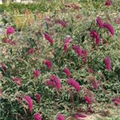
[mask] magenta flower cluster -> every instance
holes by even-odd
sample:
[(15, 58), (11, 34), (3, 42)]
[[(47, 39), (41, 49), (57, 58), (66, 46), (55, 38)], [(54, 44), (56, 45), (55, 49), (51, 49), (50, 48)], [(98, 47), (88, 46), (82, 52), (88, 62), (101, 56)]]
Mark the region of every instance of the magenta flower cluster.
[[(104, 23), (102, 19), (99, 17), (96, 19), (98, 25), (100, 28), (104, 28), (108, 30), (111, 34), (112, 35), (116, 34), (115, 33), (114, 27), (109, 23)], [(92, 30), (94, 31), (90, 31), (90, 33), (91, 37), (96, 39), (96, 45), (99, 45), (100, 43), (100, 37), (99, 33), (96, 32), (98, 31)], [(111, 58), (110, 57), (106, 57), (105, 60), (106, 69), (109, 70), (111, 70)]]

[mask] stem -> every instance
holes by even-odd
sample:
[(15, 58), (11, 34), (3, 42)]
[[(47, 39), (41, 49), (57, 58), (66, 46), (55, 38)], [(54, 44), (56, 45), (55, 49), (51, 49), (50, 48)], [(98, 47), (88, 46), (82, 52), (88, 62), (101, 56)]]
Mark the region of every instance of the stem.
[(75, 104), (74, 100), (73, 91), (71, 88), (69, 91), (70, 95), (70, 99), (72, 106), (72, 107), (74, 111)]

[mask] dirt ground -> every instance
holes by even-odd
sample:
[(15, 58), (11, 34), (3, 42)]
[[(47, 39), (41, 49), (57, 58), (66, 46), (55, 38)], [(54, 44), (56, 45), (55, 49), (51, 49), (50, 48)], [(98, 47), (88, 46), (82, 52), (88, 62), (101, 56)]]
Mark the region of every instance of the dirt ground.
[(83, 117), (82, 119), (82, 117), (75, 119), (77, 118), (73, 118), (71, 117), (66, 120), (120, 120), (120, 106), (115, 106), (112, 104), (113, 105), (109, 105), (105, 104), (107, 105), (101, 105), (101, 107), (96, 107), (95, 110), (96, 108), (96, 112), (92, 114), (87, 114), (81, 113), (87, 117)]

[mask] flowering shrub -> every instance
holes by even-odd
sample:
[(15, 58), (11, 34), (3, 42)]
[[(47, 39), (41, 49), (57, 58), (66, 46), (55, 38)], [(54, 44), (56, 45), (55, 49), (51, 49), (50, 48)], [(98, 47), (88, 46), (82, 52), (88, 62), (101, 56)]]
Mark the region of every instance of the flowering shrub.
[(14, 27), (14, 23), (10, 24), (7, 24), (6, 31), (3, 37), (2, 42), (0, 68), (1, 74), (0, 103), (0, 108), (1, 120), (9, 120), (10, 117), (13, 120), (43, 120), (65, 120), (69, 116), (75, 116), (75, 118), (85, 117), (87, 116), (78, 113), (80, 106), (84, 112), (95, 112), (94, 106), (101, 102), (107, 102), (111, 103), (113, 101), (115, 105), (120, 105), (119, 90), (119, 86), (120, 70), (119, 66), (120, 62), (119, 51), (119, 47), (120, 47), (118, 38), (119, 34), (118, 28), (119, 28), (118, 24), (114, 20), (114, 16), (111, 18), (114, 12), (114, 7), (111, 11), (111, 15), (108, 10), (107, 12), (108, 3), (100, 3), (106, 5), (99, 9), (100, 11), (104, 10), (103, 14), (98, 13), (85, 11), (84, 4), (81, 3), (82, 9), (80, 10), (79, 4), (70, 4), (64, 5), (63, 9), (58, 10), (54, 13), (49, 13), (49, 15), (45, 15), (42, 20), (29, 26), (26, 30), (20, 31)]

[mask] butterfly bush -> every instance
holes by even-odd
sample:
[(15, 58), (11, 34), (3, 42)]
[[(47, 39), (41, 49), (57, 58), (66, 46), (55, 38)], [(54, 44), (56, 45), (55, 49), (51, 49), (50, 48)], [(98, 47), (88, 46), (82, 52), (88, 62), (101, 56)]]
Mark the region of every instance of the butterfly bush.
[(90, 33), (91, 37), (93, 37), (96, 41), (96, 45), (99, 45), (100, 41), (100, 35), (95, 31), (91, 31)]
[(2, 95), (2, 89), (0, 89), (0, 95)]
[(63, 27), (66, 27), (67, 26), (67, 22), (62, 20), (55, 20), (55, 22), (59, 24)]
[(71, 77), (71, 73), (69, 69), (67, 67), (65, 68), (64, 69), (65, 74), (69, 77)]
[(111, 59), (108, 57), (106, 57), (105, 60), (106, 68), (107, 70), (111, 70)]
[(29, 51), (30, 54), (33, 54), (35, 52), (34, 48), (30, 48)]
[(50, 86), (54, 87), (59, 91), (61, 88), (61, 82), (60, 78), (54, 75), (51, 76), (49, 81), (47, 81), (47, 85)]
[[(113, 1), (111, 4), (110, 0), (106, 0), (105, 3), (101, 1), (101, 5), (97, 4), (98, 8), (95, 7), (96, 10), (91, 9), (87, 6), (83, 3), (79, 4), (75, 3), (62, 4), (62, 7), (59, 8), (54, 5), (55, 12), (43, 13), (42, 18), (30, 25), (25, 29), (17, 29), (14, 22), (7, 24), (6, 30), (2, 38), (1, 43), (0, 75), (1, 79), (0, 84), (0, 105), (2, 118), (6, 118), (6, 120), (10, 118), (21, 120), (62, 120), (69, 119), (70, 115), (74, 120), (74, 118), (79, 119), (85, 118), (87, 113), (97, 112), (96, 105), (102, 102), (113, 102), (115, 106), (119, 106), (120, 104), (119, 86), (120, 70), (119, 66), (120, 62), (119, 53), (119, 43), (117, 36), (119, 35), (118, 24), (116, 24), (114, 20), (114, 16), (111, 11), (106, 10), (110, 8), (113, 9)], [(81, 111), (80, 108), (83, 109), (82, 113), (77, 111)], [(51, 0), (48, 5), (54, 2)], [(99, 12), (96, 15), (96, 11), (101, 11)]]
[(98, 16), (96, 20), (97, 22), (97, 23), (101, 29), (103, 26), (103, 22), (101, 18), (99, 17)]
[(36, 70), (35, 69), (34, 74), (35, 77), (39, 77), (41, 73), (40, 74), (40, 70)]
[(52, 61), (51, 61), (47, 59), (46, 61), (45, 59), (45, 63), (49, 70), (50, 69), (51, 69), (53, 65)]
[(34, 117), (35, 119), (36, 120), (42, 120), (42, 115), (39, 113), (35, 113)]
[(115, 33), (114, 27), (110, 24), (108, 23), (104, 23), (103, 26), (104, 28), (108, 29), (111, 34), (112, 35), (116, 34)]
[(72, 42), (72, 38), (69, 36), (68, 35), (64, 41), (64, 51), (67, 52), (70, 44)]
[(56, 120), (66, 120), (64, 115), (62, 114), (58, 114), (56, 118)]
[(36, 94), (36, 99), (39, 104), (40, 104), (41, 100), (41, 94)]
[(83, 119), (87, 117), (86, 115), (81, 113), (78, 113), (74, 115), (74, 118), (78, 119), (82, 119), (83, 117)]
[(14, 83), (15, 81), (20, 87), (22, 84), (21, 79), (17, 77), (13, 78)]
[(82, 55), (82, 48), (80, 46), (76, 45), (74, 47), (73, 45), (73, 50), (74, 50), (80, 58)]
[(33, 109), (33, 102), (32, 98), (28, 95), (27, 96), (26, 94), (25, 99), (29, 107), (29, 111), (32, 113)]
[(120, 105), (120, 98), (119, 97), (115, 97), (113, 100), (115, 105), (117, 106)]
[(105, 3), (106, 6), (111, 6), (112, 4), (112, 0), (106, 0)]
[(54, 43), (54, 42), (53, 38), (47, 33), (44, 34), (45, 39), (49, 41), (51, 45), (52, 44)]
[(85, 99), (87, 104), (90, 105), (91, 105), (91, 98), (88, 96), (86, 96)]
[(7, 34), (9, 35), (15, 33), (15, 29), (12, 27), (8, 27), (7, 30)]
[(69, 78), (71, 79), (67, 80), (67, 83), (73, 87), (74, 87), (77, 92), (80, 92), (81, 88), (80, 84), (75, 80), (73, 78)]

